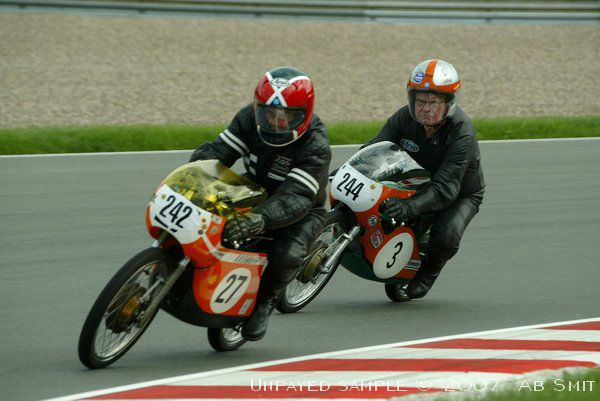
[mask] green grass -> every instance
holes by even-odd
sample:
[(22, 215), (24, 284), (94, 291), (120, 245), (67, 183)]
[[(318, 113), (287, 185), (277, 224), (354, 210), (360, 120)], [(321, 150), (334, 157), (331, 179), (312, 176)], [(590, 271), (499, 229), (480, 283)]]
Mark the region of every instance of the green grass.
[[(460, 398), (461, 401), (596, 401), (600, 399), (600, 368), (593, 368), (577, 374), (570, 373), (566, 373), (554, 379), (547, 380), (543, 382), (543, 387), (539, 384), (535, 387), (536, 384), (533, 379), (529, 379), (525, 382), (517, 381), (513, 389), (507, 389), (497, 390), (492, 392)], [(456, 398), (446, 395), (434, 397), (433, 401), (443, 401), (456, 400)]]
[[(5, 155), (16, 154), (133, 151), (184, 149), (193, 149), (205, 141), (213, 139), (225, 128), (225, 124), (205, 126), (155, 126), (149, 125), (34, 128), (0, 129), (0, 153)], [(473, 120), (480, 140), (499, 139), (516, 139), (582, 137), (600, 136), (600, 116), (586, 116), (582, 117), (558, 117), (490, 118)], [(370, 122), (332, 123), (327, 125), (332, 144), (355, 144), (364, 143), (375, 135), (383, 125), (383, 121)]]

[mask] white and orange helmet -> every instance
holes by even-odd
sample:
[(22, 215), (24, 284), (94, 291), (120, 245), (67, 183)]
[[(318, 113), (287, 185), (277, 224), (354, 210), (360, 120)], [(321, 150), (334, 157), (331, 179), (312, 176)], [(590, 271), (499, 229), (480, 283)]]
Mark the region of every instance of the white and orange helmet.
[(446, 108), (442, 119), (448, 117), (453, 117), (460, 98), (460, 92), (461, 82), (457, 71), (452, 64), (442, 60), (436, 59), (430, 59), (422, 62), (415, 67), (411, 73), (407, 85), (407, 91), (409, 111), (413, 119), (417, 120), (415, 116), (415, 97), (416, 93), (420, 92), (440, 94), (444, 96), (446, 100)]

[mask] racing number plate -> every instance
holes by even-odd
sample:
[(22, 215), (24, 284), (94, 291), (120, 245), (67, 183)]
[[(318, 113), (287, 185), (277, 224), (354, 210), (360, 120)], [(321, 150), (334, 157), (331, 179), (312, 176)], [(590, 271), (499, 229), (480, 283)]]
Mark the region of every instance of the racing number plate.
[(189, 200), (182, 195), (174, 191), (166, 185), (162, 185), (156, 192), (150, 204), (150, 215), (151, 221), (154, 226), (163, 228), (171, 234), (182, 244), (186, 244), (191, 243), (199, 239), (206, 230), (211, 221), (211, 214), (195, 205)]
[(221, 281), (213, 293), (210, 302), (210, 307), (214, 313), (222, 313), (227, 311), (237, 304), (244, 294), (250, 283), (251, 275), (250, 270), (241, 267), (233, 270), (226, 275)]
[(374, 206), (380, 198), (382, 191), (382, 185), (368, 178), (361, 174), (355, 169), (346, 163), (337, 172), (331, 184), (331, 193), (333, 197), (349, 206), (353, 211), (358, 212), (367, 210)]

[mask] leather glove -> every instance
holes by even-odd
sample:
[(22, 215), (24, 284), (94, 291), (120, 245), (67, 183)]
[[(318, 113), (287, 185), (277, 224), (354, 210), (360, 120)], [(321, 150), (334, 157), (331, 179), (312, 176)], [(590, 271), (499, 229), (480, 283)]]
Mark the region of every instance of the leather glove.
[(222, 237), (223, 241), (227, 242), (240, 241), (255, 236), (264, 232), (265, 230), (265, 222), (263, 216), (260, 214), (250, 212), (245, 214), (232, 217), (226, 222)]
[(387, 215), (390, 219), (394, 219), (398, 223), (405, 221), (408, 217), (408, 206), (404, 200), (400, 198), (395, 197), (391, 197), (382, 202), (379, 207), (379, 212)]

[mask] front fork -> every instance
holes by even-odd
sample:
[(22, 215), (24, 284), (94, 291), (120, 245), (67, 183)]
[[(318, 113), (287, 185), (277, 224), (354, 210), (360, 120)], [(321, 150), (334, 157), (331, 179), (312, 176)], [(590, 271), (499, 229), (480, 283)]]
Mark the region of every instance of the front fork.
[[(162, 301), (180, 277), (185, 271), (190, 261), (190, 259), (185, 255), (179, 262), (173, 272), (165, 279), (158, 277), (157, 282), (141, 297), (140, 302), (148, 301), (148, 298), (152, 298), (151, 302), (145, 310), (139, 322), (143, 324), (146, 318), (154, 315), (155, 310), (159, 307)], [(151, 246), (156, 248), (161, 246), (168, 236), (167, 232), (163, 231), (156, 241)], [(156, 296), (152, 297), (152, 294), (161, 282), (163, 285)]]
[[(144, 312), (144, 316), (140, 319), (142, 324), (146, 318), (154, 315), (155, 310), (160, 306), (160, 304), (165, 297), (179, 278), (185, 271), (190, 261), (190, 259), (186, 256), (179, 262), (176, 269), (165, 279), (159, 278), (164, 284), (157, 295), (153, 297), (151, 302), (148, 306)], [(151, 296), (151, 291), (149, 291), (143, 296), (146, 298)]]
[(359, 225), (355, 225), (357, 226), (352, 227), (350, 231), (341, 235), (326, 249), (325, 254), (331, 254), (326, 260), (321, 268), (321, 273), (328, 273), (336, 266), (339, 259), (348, 246), (360, 232), (361, 230)]

